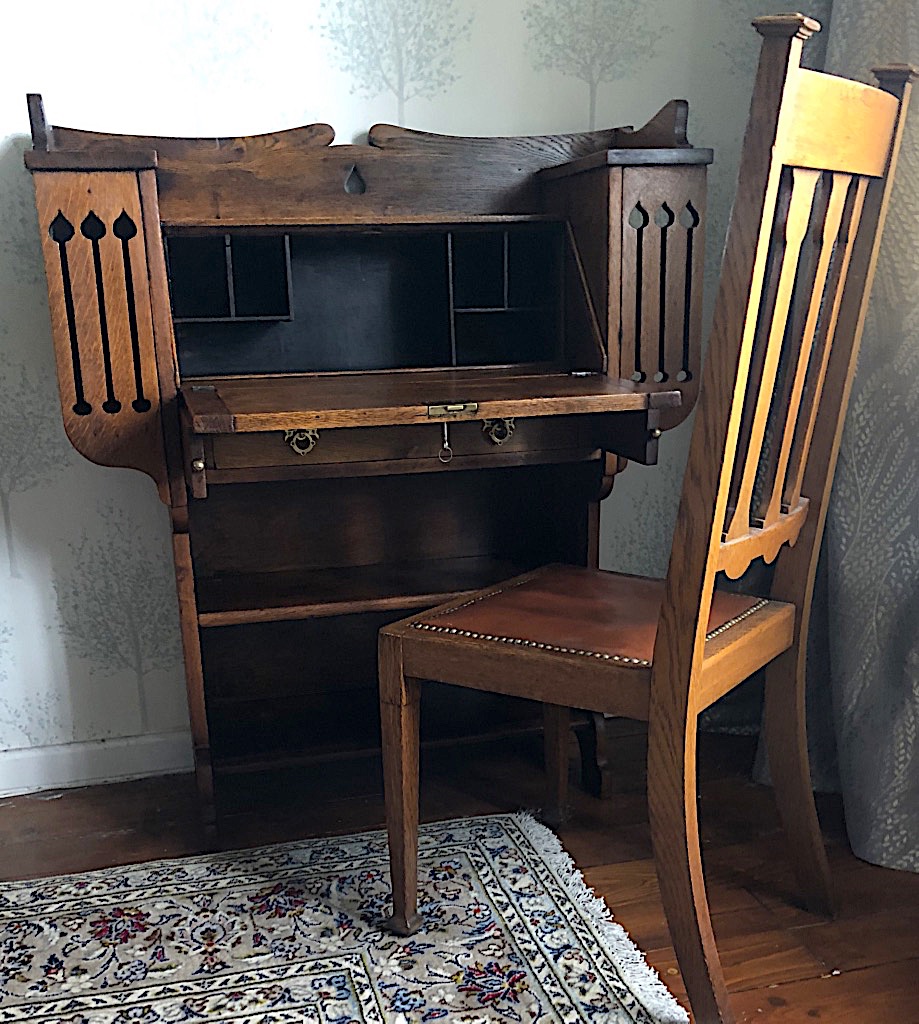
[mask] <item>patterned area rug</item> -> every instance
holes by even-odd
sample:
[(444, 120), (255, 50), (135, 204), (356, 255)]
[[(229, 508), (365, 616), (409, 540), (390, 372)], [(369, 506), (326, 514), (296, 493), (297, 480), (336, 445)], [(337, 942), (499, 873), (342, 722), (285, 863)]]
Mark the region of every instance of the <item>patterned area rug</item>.
[(525, 814), (436, 823), (422, 827), (421, 858), (423, 932), (404, 940), (382, 931), (378, 922), (388, 913), (389, 888), (386, 838), (377, 832), (144, 864), (3, 886), (0, 896), (0, 1021), (51, 1024), (162, 1024), (192, 1021), (270, 1024), (415, 1024), (419, 1022), (591, 1022), (595, 1024), (674, 1024), (688, 1019), (601, 902), (592, 895), (554, 835)]

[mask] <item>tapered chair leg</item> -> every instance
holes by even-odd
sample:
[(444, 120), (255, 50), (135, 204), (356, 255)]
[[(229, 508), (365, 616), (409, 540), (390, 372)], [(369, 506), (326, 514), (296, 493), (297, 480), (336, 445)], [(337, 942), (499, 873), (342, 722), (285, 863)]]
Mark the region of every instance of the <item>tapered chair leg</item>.
[(569, 708), (551, 704), (543, 704), (546, 783), (546, 795), (542, 817), (548, 825), (556, 826), (563, 823), (568, 818), (568, 794), (569, 752), (571, 713)]
[(734, 1017), (729, 1007), (727, 991), (713, 934), (702, 869), (696, 803), (696, 730), (694, 721), (688, 722), (684, 744), (664, 725), (655, 725), (653, 717), (649, 729), (648, 794), (653, 850), (661, 894), (677, 959), (693, 1013), (695, 1024), (732, 1024)]
[(831, 878), (812, 789), (807, 745), (805, 699), (805, 657), (799, 642), (767, 666), (765, 688), (765, 735), (771, 778), (780, 815), (786, 834), (798, 883), (807, 908), (816, 914), (833, 915), (833, 900)]
[(385, 800), (393, 899), (393, 914), (385, 926), (400, 935), (409, 935), (421, 929), (422, 920), (417, 911), (418, 871), (419, 759), (420, 686), (418, 680), (404, 677), (401, 664), (401, 647), (394, 638), (383, 635), (380, 642), (380, 679), (382, 743)]

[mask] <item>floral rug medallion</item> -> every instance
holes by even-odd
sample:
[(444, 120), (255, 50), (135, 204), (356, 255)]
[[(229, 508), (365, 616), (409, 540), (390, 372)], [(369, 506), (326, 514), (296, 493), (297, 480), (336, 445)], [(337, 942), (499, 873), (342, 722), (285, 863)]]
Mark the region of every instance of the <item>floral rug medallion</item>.
[(684, 1024), (686, 1016), (603, 905), (588, 889), (553, 834), (525, 814), (450, 821), (421, 826), (420, 858), (422, 931), (407, 940), (382, 931), (380, 921), (390, 912), (386, 834), (373, 832), (228, 853), (218, 853), (4, 885), (0, 894), (0, 1022), (43, 1024), (177, 1024), (181, 1022), (252, 1024), (483, 1024), (494, 1021), (534, 1024)]

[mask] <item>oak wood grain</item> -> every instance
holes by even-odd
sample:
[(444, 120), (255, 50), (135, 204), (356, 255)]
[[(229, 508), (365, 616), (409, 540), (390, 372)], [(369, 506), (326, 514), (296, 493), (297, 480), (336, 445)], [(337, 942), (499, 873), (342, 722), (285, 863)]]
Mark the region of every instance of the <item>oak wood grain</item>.
[[(169, 499), (161, 420), (158, 377), (138, 178), (131, 172), (65, 172), (52, 174), (37, 173), (33, 176), (49, 294), (54, 345), (65, 430), (74, 447), (92, 461), (102, 465), (136, 468), (153, 478), (164, 501)], [(91, 240), (81, 232), (81, 224), (93, 214), (102, 230), (95, 252)], [(51, 236), (51, 225), (60, 215), (69, 221), (69, 239), (58, 243)], [(134, 234), (122, 242), (114, 235), (114, 224), (123, 213), (131, 220)], [(131, 288), (129, 292), (123, 244), (129, 254)], [(132, 406), (143, 398), (145, 405)]]
[(204, 680), (200, 640), (197, 624), (197, 610), (191, 548), (187, 532), (173, 532), (173, 555), (178, 599), (180, 628), (186, 673), (186, 687), (193, 746), (195, 751), (196, 779), (203, 812), (203, 821), (206, 829), (212, 830), (215, 824), (214, 783), (210, 752), (210, 743), (207, 710), (204, 697)]
[[(252, 432), (306, 428), (366, 427), (510, 417), (542, 416), (623, 411), (678, 404), (680, 395), (672, 391), (650, 396), (629, 383), (597, 375), (583, 377), (560, 374), (518, 376), (511, 373), (456, 370), (446, 374), (406, 371), (383, 374), (264, 377), (201, 380), (180, 390), (192, 417), (192, 429), (198, 433)], [(468, 409), (447, 416), (429, 412), (431, 405), (468, 405)], [(217, 403), (227, 410), (214, 412)], [(213, 386), (215, 391), (199, 389)]]
[(919, 1019), (916, 1006), (916, 960), (906, 961), (850, 972), (837, 976), (830, 974), (819, 978), (795, 981), (738, 994), (733, 1002), (740, 1020), (754, 1020), (774, 1024), (797, 1024), (801, 1021), (853, 1019), (853, 1015), (864, 1021), (894, 1021), (915, 1024)]

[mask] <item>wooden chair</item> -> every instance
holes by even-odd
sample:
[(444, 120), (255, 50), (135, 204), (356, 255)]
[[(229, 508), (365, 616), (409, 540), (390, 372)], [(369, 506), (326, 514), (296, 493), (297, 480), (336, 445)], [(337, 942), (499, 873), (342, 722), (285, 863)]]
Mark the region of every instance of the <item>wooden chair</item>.
[[(386, 800), (394, 900), (391, 928), (403, 935), (422, 927), (417, 912), (418, 733), (420, 682), (430, 680), (540, 700), (546, 705), (546, 745), (551, 807), (561, 808), (565, 796), (569, 706), (649, 721), (648, 792), (653, 847), (664, 907), (696, 1022), (732, 1020), (710, 920), (701, 865), (696, 804), (696, 738), (698, 713), (756, 671), (766, 667), (766, 740), (776, 797), (808, 908), (831, 912), (830, 878), (810, 784), (804, 717), (805, 648), (816, 564), (844, 416), (914, 69), (900, 65), (875, 70), (880, 89), (800, 68), (801, 46), (820, 24), (797, 14), (761, 18), (753, 22), (763, 41), (667, 579), (654, 580), (567, 566), (549, 566), (387, 627), (380, 634), (380, 677)], [(759, 599), (716, 589), (720, 573), (736, 579), (758, 557), (775, 564), (770, 592)]]

